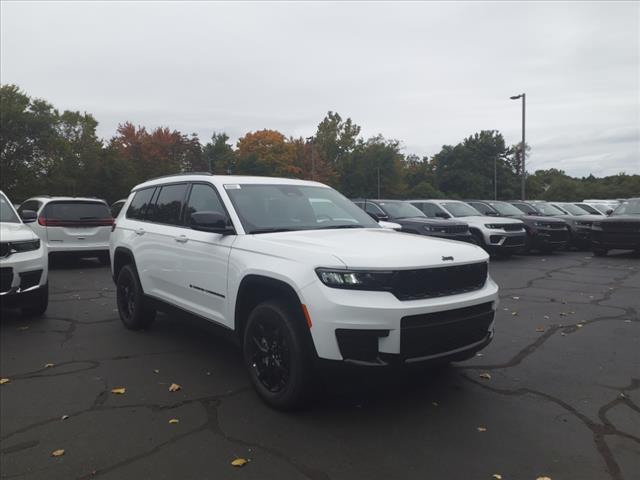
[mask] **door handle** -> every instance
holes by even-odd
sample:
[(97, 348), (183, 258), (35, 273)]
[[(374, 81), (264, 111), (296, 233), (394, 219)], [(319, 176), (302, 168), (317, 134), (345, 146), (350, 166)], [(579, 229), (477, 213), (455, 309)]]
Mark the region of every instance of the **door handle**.
[(134, 231), (136, 235), (138, 235), (140, 236), (145, 234), (146, 232), (143, 228), (139, 228)]
[(174, 238), (176, 242), (182, 243), (186, 243), (188, 240), (188, 239), (185, 235), (181, 235), (179, 236)]

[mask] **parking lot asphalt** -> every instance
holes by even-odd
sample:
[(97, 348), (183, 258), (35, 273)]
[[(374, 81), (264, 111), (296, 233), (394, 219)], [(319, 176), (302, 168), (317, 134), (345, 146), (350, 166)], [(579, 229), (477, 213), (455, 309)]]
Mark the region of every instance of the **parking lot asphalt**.
[[(43, 319), (26, 319), (12, 311), (3, 311), (0, 326), (0, 376), (10, 380), (0, 386), (0, 478), (49, 479), (437, 479), (634, 479), (640, 476), (640, 260), (624, 253), (596, 259), (589, 253), (566, 252), (544, 256), (523, 256), (492, 260), (491, 273), (502, 289), (494, 342), (475, 358), (446, 369), (371, 377), (358, 375), (327, 382), (308, 409), (294, 413), (277, 412), (262, 404), (250, 386), (237, 348), (211, 328), (186, 318), (161, 314), (148, 332), (126, 331), (118, 318), (109, 270), (88, 259), (54, 265), (50, 273), (51, 298), (48, 312)], [(236, 457), (250, 460), (242, 468), (230, 465)], [(63, 449), (65, 454), (54, 457), (51, 452)], [(110, 392), (123, 386), (124, 395)], [(172, 382), (182, 389), (169, 392)]]

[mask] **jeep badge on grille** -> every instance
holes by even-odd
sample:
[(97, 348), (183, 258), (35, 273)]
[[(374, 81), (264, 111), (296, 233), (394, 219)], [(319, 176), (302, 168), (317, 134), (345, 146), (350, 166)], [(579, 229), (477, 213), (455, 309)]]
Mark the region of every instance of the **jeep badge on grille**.
[(454, 257), (452, 256), (442, 256), (442, 261), (454, 261)]

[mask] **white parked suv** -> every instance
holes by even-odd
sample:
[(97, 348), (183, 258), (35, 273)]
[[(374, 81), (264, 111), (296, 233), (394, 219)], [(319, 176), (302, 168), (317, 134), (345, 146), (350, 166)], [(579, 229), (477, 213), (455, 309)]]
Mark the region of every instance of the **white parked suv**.
[(461, 220), (469, 225), (469, 229), (478, 244), (490, 252), (507, 254), (524, 249), (526, 244), (526, 232), (522, 220), (499, 217), (485, 216), (473, 207), (465, 202), (454, 200), (410, 200), (411, 204), (421, 210), (428, 216), (440, 218)]
[[(0, 190), (0, 306), (5, 307), (21, 307), (24, 314), (37, 316), (41, 315), (46, 311), (48, 304), (48, 260), (45, 246), (29, 227), (24, 224), (13, 206)], [(26, 221), (35, 220), (35, 211), (24, 211), (24, 217)]]
[(28, 199), (20, 205), (18, 212), (22, 213), (25, 209), (37, 212), (37, 221), (29, 224), (41, 240), (46, 244), (49, 254), (55, 254), (74, 255), (80, 257), (96, 257), (106, 266), (109, 262), (109, 236), (114, 221), (106, 201), (94, 198), (66, 197), (55, 197), (41, 196)]
[(498, 288), (488, 275), (488, 254), (475, 245), (396, 232), (381, 228), (372, 218), (332, 188), (319, 183), (291, 179), (184, 174), (151, 180), (135, 187), (119, 215), (110, 239), (113, 278), (117, 286), (117, 305), (122, 322), (129, 329), (145, 328), (153, 321), (156, 308), (175, 307), (225, 327), (239, 340), (252, 384), (266, 403), (278, 408), (290, 408), (302, 403), (309, 391), (315, 366), (327, 362), (376, 367), (462, 360), (472, 356), (491, 341)]

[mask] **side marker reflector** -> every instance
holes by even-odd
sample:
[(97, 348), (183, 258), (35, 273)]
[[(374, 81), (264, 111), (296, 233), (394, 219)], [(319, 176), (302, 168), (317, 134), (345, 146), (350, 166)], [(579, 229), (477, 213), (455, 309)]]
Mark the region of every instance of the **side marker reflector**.
[(306, 322), (309, 329), (313, 328), (312, 327), (312, 322), (309, 313), (305, 304), (301, 304), (301, 305)]

